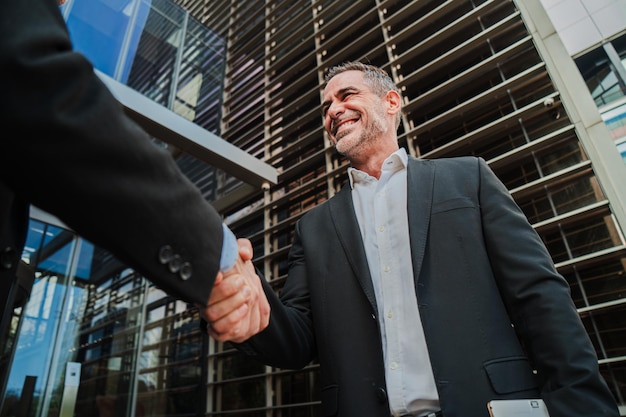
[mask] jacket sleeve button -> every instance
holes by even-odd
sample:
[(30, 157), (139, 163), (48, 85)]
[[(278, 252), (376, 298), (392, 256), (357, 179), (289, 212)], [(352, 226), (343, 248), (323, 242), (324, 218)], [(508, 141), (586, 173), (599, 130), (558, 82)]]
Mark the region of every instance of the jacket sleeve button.
[(164, 245), (159, 251), (159, 260), (162, 264), (166, 264), (171, 261), (174, 255), (172, 247), (168, 245)]
[(182, 261), (180, 255), (174, 255), (170, 261), (169, 262), (169, 269), (172, 273), (176, 273), (180, 270)]
[(180, 278), (185, 281), (191, 278), (192, 274), (192, 268), (190, 263), (188, 262), (183, 262), (181, 266), (179, 274)]

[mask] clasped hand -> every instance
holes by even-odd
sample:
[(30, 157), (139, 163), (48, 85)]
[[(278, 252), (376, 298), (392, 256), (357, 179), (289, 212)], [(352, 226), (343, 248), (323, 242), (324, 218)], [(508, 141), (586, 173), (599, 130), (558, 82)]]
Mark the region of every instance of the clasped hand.
[(261, 279), (256, 273), (251, 261), (253, 254), (252, 246), (249, 240), (241, 238), (237, 240), (239, 248), (239, 257), (234, 267), (225, 273), (218, 274), (207, 305), (199, 308), (200, 314), (208, 323), (207, 328), (208, 334), (215, 339), (222, 342), (229, 341), (240, 343), (265, 329), (269, 325), (270, 307), (261, 283)]

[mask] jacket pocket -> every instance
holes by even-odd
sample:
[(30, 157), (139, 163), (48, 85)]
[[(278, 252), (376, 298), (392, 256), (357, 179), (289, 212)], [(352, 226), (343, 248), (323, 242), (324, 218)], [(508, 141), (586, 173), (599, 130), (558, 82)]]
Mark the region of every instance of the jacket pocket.
[(508, 394), (523, 391), (538, 390), (538, 384), (537, 379), (527, 359), (523, 357), (511, 357), (492, 360), (484, 363), (484, 367), (493, 388), (497, 394)]
[(476, 204), (470, 199), (466, 197), (459, 197), (441, 201), (433, 203), (432, 212), (434, 214), (458, 209), (471, 208), (475, 208)]

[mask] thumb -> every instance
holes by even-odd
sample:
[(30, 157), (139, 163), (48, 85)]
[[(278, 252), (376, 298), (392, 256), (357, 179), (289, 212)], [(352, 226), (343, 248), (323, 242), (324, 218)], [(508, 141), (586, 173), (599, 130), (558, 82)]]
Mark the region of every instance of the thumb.
[(249, 240), (245, 238), (240, 238), (236, 240), (238, 245), (239, 251), (239, 255), (243, 261), (248, 261), (252, 259), (253, 255), (253, 251), (252, 246), (250, 240)]

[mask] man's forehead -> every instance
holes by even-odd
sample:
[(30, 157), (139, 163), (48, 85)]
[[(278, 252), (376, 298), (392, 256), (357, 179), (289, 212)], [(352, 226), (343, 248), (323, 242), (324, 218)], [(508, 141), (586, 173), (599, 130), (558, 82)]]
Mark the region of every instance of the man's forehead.
[(333, 92), (333, 94), (339, 91), (348, 89), (353, 90), (362, 90), (365, 86), (363, 79), (363, 74), (361, 71), (351, 70), (337, 74), (329, 80), (324, 89), (324, 94)]
[(334, 76), (328, 81), (327, 86), (340, 82), (349, 82), (347, 81), (353, 82), (362, 81), (364, 74), (362, 71), (354, 70), (349, 70), (340, 73)]

